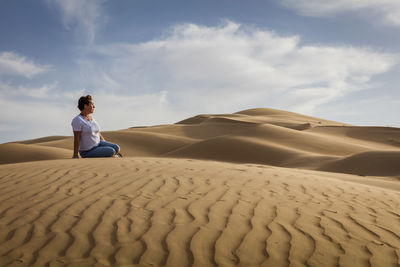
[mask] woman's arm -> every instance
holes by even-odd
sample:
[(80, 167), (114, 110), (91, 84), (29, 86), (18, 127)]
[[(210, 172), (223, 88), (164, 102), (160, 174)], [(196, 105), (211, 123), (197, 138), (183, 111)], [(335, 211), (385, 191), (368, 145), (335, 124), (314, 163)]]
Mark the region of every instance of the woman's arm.
[(79, 158), (79, 156), (78, 152), (81, 136), (81, 131), (74, 131), (74, 147), (73, 158)]
[(99, 136), (101, 140), (105, 141), (104, 137), (102, 136), (100, 132), (99, 131)]

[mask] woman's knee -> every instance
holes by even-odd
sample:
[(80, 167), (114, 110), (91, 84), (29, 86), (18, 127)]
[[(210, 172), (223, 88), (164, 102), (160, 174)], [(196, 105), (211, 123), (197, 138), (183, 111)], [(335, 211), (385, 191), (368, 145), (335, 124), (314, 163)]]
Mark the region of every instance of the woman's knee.
[(106, 155), (107, 157), (111, 157), (115, 155), (116, 154), (116, 150), (112, 147), (107, 147), (106, 151)]
[(103, 147), (96, 149), (92, 156), (95, 157), (111, 157), (116, 153), (114, 149), (111, 147)]
[(120, 147), (116, 144), (112, 143), (112, 145), (111, 143), (109, 147), (113, 148), (116, 154), (117, 153), (120, 151)]
[(101, 141), (101, 146), (104, 147), (110, 147), (114, 149), (114, 154), (120, 151), (120, 149), (119, 145), (118, 145), (114, 143), (103, 141)]
[(120, 150), (120, 149), (119, 145), (115, 144), (115, 148), (114, 149), (116, 152), (117, 154)]

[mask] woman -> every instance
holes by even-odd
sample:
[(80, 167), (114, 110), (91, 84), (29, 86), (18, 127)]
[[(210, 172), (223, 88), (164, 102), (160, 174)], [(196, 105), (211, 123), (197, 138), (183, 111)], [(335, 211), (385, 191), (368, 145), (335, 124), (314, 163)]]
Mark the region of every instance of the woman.
[(82, 158), (92, 157), (123, 157), (119, 152), (120, 148), (117, 144), (106, 142), (104, 138), (101, 134), (99, 125), (91, 115), (94, 111), (95, 106), (90, 95), (86, 96), (82, 96), (78, 101), (78, 107), (80, 110), (82, 112), (73, 119), (71, 124), (73, 129), (74, 135), (74, 147), (73, 158), (79, 158), (79, 153)]

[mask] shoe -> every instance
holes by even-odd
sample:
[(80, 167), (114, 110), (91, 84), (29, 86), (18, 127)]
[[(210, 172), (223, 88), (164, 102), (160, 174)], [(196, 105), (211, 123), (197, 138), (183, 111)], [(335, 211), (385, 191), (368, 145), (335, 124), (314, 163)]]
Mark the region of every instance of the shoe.
[(122, 158), (123, 157), (122, 154), (118, 152), (118, 153), (115, 154), (115, 157)]

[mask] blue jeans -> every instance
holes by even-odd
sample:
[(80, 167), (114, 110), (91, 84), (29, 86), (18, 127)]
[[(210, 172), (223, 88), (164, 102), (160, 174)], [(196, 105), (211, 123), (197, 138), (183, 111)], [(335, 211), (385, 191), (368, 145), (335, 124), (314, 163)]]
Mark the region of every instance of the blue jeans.
[(98, 146), (96, 146), (89, 150), (85, 151), (79, 151), (79, 155), (80, 154), (82, 158), (103, 157), (112, 157), (121, 148), (116, 144), (112, 143), (101, 140)]

